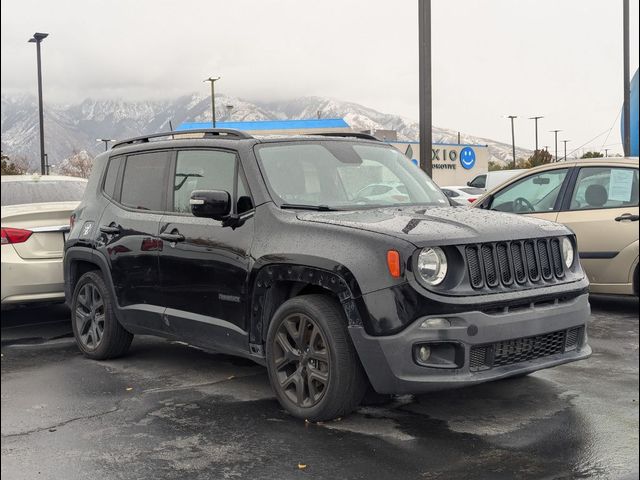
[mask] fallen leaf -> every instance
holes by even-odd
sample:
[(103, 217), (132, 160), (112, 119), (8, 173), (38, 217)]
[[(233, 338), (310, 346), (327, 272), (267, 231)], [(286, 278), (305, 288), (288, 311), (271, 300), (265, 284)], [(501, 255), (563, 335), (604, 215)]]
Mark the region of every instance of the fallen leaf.
[(302, 470), (306, 469), (308, 465), (299, 463), (298, 466), (299, 469)]
[(133, 387), (128, 387), (127, 386), (126, 391), (132, 391), (133, 389)]

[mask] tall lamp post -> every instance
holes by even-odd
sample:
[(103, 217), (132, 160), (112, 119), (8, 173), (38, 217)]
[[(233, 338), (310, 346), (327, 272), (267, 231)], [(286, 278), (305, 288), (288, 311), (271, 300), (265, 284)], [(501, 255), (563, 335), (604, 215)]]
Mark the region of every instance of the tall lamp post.
[(558, 133), (562, 131), (560, 130), (551, 130), (550, 132), (554, 133), (555, 139), (555, 160), (557, 163), (558, 159)]
[(106, 152), (108, 149), (108, 143), (116, 141), (113, 139), (108, 139), (98, 138), (97, 137), (96, 142), (104, 142), (105, 150)]
[(562, 141), (564, 144), (564, 161), (568, 160), (567, 159), (567, 143), (571, 141), (569, 140), (562, 140)]
[(514, 120), (518, 117), (513, 115), (509, 115), (508, 117), (511, 121), (512, 146), (513, 164), (513, 168), (515, 169), (517, 168), (516, 161), (515, 138), (515, 135)]
[(432, 89), (431, 82), (432, 78), (431, 73), (431, 0), (418, 0), (419, 42), (419, 129), (420, 151), (419, 166), (430, 176), (432, 176)]
[(529, 119), (534, 120), (535, 126), (535, 150), (538, 151), (538, 120), (545, 117), (541, 116), (535, 116), (533, 117), (529, 117)]
[(221, 77), (210, 77), (206, 79), (205, 78), (204, 82), (210, 82), (211, 86), (211, 94), (212, 114), (212, 127), (216, 129), (216, 124), (215, 101), (215, 82), (221, 79)]
[(27, 41), (30, 43), (36, 43), (37, 59), (38, 94), (39, 100), (39, 126), (40, 142), (41, 164), (41, 174), (46, 176), (47, 172), (44, 144), (44, 129), (43, 106), (42, 83), (41, 58), (41, 42), (50, 34), (37, 32)]
[(629, 156), (631, 150), (630, 133), (630, 89), (629, 38), (629, 0), (623, 0), (623, 72), (624, 78), (623, 113), (622, 111), (623, 119), (623, 150), (625, 156)]

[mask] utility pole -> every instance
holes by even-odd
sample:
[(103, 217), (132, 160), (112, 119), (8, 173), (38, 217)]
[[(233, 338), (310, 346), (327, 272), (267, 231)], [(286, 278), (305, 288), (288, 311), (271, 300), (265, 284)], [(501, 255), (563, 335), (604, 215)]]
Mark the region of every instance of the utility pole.
[(515, 169), (517, 168), (516, 161), (515, 138), (514, 120), (518, 117), (513, 115), (509, 115), (508, 117), (511, 121), (512, 146), (513, 164), (513, 168)]
[(432, 175), (432, 87), (431, 82), (432, 78), (431, 73), (431, 0), (418, 0), (419, 42), (419, 116), (420, 153), (419, 166), (431, 177)]
[(36, 32), (28, 41), (30, 43), (36, 43), (37, 59), (38, 96), (39, 104), (39, 126), (40, 142), (41, 164), (41, 174), (46, 175), (47, 173), (44, 142), (44, 128), (43, 105), (42, 82), (41, 57), (41, 42), (48, 37), (49, 33), (40, 33)]
[(562, 131), (560, 130), (551, 130), (550, 132), (554, 133), (555, 139), (555, 160), (557, 163), (558, 159), (558, 133)]
[(533, 117), (529, 117), (529, 119), (534, 120), (535, 126), (535, 150), (538, 151), (538, 120), (545, 117), (541, 116), (535, 116)]
[(562, 140), (564, 144), (564, 159), (565, 163), (567, 159), (567, 143), (571, 141), (569, 140)]
[(215, 101), (215, 89), (214, 85), (216, 81), (220, 80), (221, 77), (210, 77), (206, 79), (205, 78), (204, 82), (210, 82), (211, 86), (211, 93), (212, 115), (212, 128), (216, 128), (216, 124)]
[(623, 64), (624, 86), (623, 121), (623, 144), (624, 156), (626, 157), (630, 156), (631, 149), (630, 142), (630, 80), (629, 49), (629, 0), (623, 0)]

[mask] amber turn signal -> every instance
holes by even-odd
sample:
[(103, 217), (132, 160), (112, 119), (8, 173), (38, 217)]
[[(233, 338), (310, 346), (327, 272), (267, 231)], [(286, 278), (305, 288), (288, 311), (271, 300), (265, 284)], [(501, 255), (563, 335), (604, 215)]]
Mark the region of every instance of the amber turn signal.
[(387, 263), (389, 271), (392, 277), (397, 278), (401, 277), (400, 256), (399, 252), (390, 249), (387, 253)]

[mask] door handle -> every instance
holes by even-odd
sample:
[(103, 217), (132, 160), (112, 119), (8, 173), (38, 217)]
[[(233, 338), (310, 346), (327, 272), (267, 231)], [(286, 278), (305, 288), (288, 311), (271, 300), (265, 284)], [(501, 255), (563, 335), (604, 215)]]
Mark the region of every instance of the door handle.
[(171, 233), (162, 233), (158, 236), (162, 239), (171, 243), (181, 242), (185, 240), (185, 237), (176, 230), (175, 230)]
[(119, 234), (120, 232), (120, 228), (115, 226), (100, 226), (99, 230), (103, 233), (110, 234)]
[(626, 221), (637, 221), (640, 219), (640, 215), (626, 214), (621, 215), (615, 218), (615, 221), (619, 222)]

